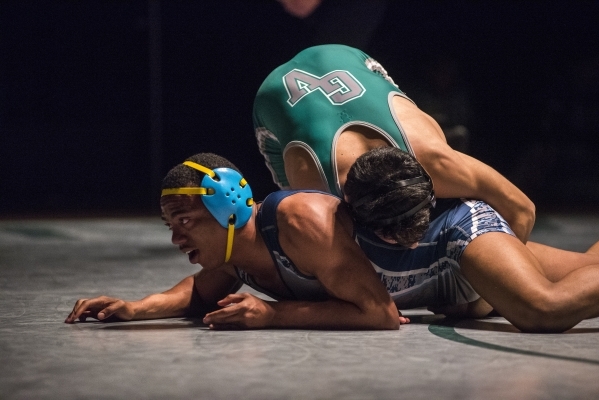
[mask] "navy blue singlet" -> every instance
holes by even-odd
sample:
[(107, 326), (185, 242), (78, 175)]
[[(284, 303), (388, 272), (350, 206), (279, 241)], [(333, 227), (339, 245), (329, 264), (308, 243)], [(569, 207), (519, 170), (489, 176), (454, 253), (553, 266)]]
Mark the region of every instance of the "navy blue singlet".
[[(357, 226), (355, 239), (370, 261), (372, 266), (379, 276), (382, 283), (399, 308), (410, 308), (430, 306), (463, 304), (474, 301), (479, 297), (461, 272), (459, 262), (464, 250), (473, 239), (488, 232), (501, 232), (514, 235), (508, 224), (497, 212), (484, 202), (461, 199), (442, 202), (433, 213), (430, 227), (416, 249), (412, 249), (386, 243), (371, 232)], [(245, 284), (277, 300), (297, 300), (320, 301), (325, 300), (329, 297), (325, 289), (315, 277), (302, 274), (284, 252), (279, 244), (276, 214), (278, 205), (285, 198), (299, 192), (327, 193), (310, 190), (301, 191), (279, 191), (268, 195), (257, 215), (258, 226), (273, 259), (280, 277), (291, 295), (283, 295), (271, 292), (257, 285), (253, 277), (242, 270), (236, 268), (237, 274)]]
[[(263, 202), (261, 207), (257, 215), (258, 227), (277, 269), (281, 280), (285, 285), (292, 297), (285, 295), (274, 293), (258, 285), (251, 275), (236, 267), (236, 271), (238, 276), (244, 283), (258, 291), (278, 300), (300, 300), (319, 301), (328, 299), (328, 295), (325, 289), (315, 277), (302, 274), (284, 252), (280, 245), (278, 237), (279, 232), (277, 224), (276, 214), (279, 203), (285, 198), (300, 191), (277, 191), (267, 196)], [(310, 192), (330, 195), (330, 194), (318, 191), (310, 190), (304, 190), (303, 192)]]

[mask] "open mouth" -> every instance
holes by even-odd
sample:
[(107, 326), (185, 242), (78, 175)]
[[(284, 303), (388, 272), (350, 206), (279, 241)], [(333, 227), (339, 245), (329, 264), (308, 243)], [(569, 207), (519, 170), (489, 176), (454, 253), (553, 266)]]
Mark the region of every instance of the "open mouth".
[(188, 256), (190, 264), (191, 263), (197, 263), (196, 259), (199, 254), (199, 251), (196, 249), (188, 251), (186, 253)]

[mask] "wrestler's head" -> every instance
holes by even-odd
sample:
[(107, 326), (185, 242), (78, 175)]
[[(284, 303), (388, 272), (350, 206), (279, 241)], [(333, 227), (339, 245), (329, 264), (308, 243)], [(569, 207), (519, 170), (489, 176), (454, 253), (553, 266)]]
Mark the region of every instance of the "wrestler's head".
[(251, 189), (236, 167), (226, 159), (211, 153), (201, 153), (187, 159), (184, 163), (178, 165), (171, 169), (163, 180), (161, 200), (162, 217), (172, 232), (172, 242), (188, 255), (190, 262), (201, 264), (205, 267), (212, 265), (217, 266), (228, 261), (231, 255), (235, 230), (246, 225), (252, 214), (253, 199)]
[(421, 240), (429, 226), (430, 209), (435, 203), (432, 181), (420, 164), (413, 156), (399, 149), (391, 147), (380, 147), (372, 150), (360, 156), (349, 170), (344, 188), (345, 198), (350, 206), (352, 216), (356, 223), (374, 232), (383, 240), (409, 247)]

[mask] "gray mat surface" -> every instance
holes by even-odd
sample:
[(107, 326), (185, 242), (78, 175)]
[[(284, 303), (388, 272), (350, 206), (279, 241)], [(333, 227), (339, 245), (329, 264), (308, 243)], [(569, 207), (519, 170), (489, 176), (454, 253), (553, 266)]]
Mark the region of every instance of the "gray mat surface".
[[(468, 321), (447, 320), (420, 309), (405, 312), (414, 321), (393, 332), (363, 332), (288, 330), (217, 332), (208, 330), (199, 320), (173, 319), (124, 323), (87, 322), (70, 325), (62, 323), (78, 298), (104, 294), (132, 300), (170, 287), (197, 269), (170, 244), (169, 233), (158, 218), (148, 219), (111, 219), (0, 221), (0, 399), (328, 399), (507, 399), (599, 399), (599, 319), (585, 321), (565, 334), (521, 334), (502, 318)], [(582, 252), (599, 238), (599, 216), (550, 215), (539, 219), (532, 237), (536, 241)]]

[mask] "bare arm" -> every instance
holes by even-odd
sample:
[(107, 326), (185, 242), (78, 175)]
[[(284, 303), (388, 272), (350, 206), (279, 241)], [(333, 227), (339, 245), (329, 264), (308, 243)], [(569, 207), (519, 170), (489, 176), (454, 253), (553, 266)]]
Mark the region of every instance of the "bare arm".
[(469, 156), (451, 149), (447, 145), (447, 149), (438, 148), (430, 149), (420, 161), (432, 178), (437, 196), (441, 198), (465, 198), (482, 200), (490, 205), (505, 218), (517, 236), (523, 243), (527, 241), (534, 225), (535, 219), (535, 206), (527, 196), (508, 180), (491, 167)]
[[(299, 194), (290, 199), (301, 202), (308, 211), (289, 219), (289, 232), (282, 236), (282, 245), (286, 245), (286, 252), (294, 260), (298, 260), (296, 265), (306, 273), (316, 276), (330, 294), (331, 299), (321, 303), (298, 302), (276, 304), (273, 325), (279, 327), (295, 327), (304, 326), (314, 328), (353, 329), (399, 329), (399, 315), (396, 307), (368, 260), (351, 235), (351, 226), (344, 225), (346, 216), (342, 210), (337, 210), (338, 202), (329, 196), (320, 196), (327, 207), (305, 207), (315, 200), (302, 201)], [(320, 210), (328, 208), (331, 212), (319, 214)], [(295, 210), (300, 205), (296, 203)]]
[(398, 329), (400, 320), (398, 310), (368, 260), (351, 235), (351, 226), (347, 228), (348, 216), (342, 212), (337, 212), (339, 200), (330, 196), (320, 195), (316, 202), (314, 195), (298, 194), (284, 200), (279, 209), (284, 215), (278, 218), (281, 245), (303, 274), (315, 276), (329, 293), (330, 299), (323, 302), (295, 301), (265, 302), (247, 294), (232, 294), (218, 304), (222, 306), (231, 305), (206, 316), (204, 321), (216, 328), (232, 325), (247, 328), (267, 328), (354, 329)]
[(270, 304), (274, 311), (274, 315), (271, 323), (271, 327), (280, 328), (339, 329), (377, 329), (399, 329), (400, 324), (397, 309), (394, 305), (388, 306), (384, 304), (371, 304), (371, 307), (360, 307), (351, 302), (334, 299), (323, 302), (309, 302), (289, 301)]
[(528, 239), (535, 221), (535, 206), (527, 196), (508, 180), (491, 167), (476, 159), (452, 149), (447, 143), (440, 127), (434, 119), (420, 110), (414, 105), (396, 96), (394, 100), (396, 112), (405, 130), (416, 157), (430, 175), (433, 181), (436, 195), (440, 198), (464, 198), (481, 200), (490, 205), (505, 218), (519, 239), (525, 243)]
[(138, 301), (126, 301), (112, 297), (102, 296), (92, 299), (81, 299), (77, 301), (73, 310), (66, 319), (65, 323), (73, 323), (78, 319), (83, 322), (89, 317), (100, 320), (113, 319), (122, 321), (165, 318), (185, 316), (205, 305), (216, 303), (217, 299), (221, 298), (229, 293), (238, 289), (240, 285), (232, 275), (223, 271), (207, 271), (203, 270), (194, 275), (187, 277), (170, 289), (161, 293), (152, 294)]
[(184, 316), (190, 308), (193, 296), (195, 276), (193, 275), (184, 279), (172, 288), (164, 292), (160, 293), (152, 294), (140, 300), (129, 303), (132, 310), (131, 320), (136, 320), (153, 319), (175, 317)]

